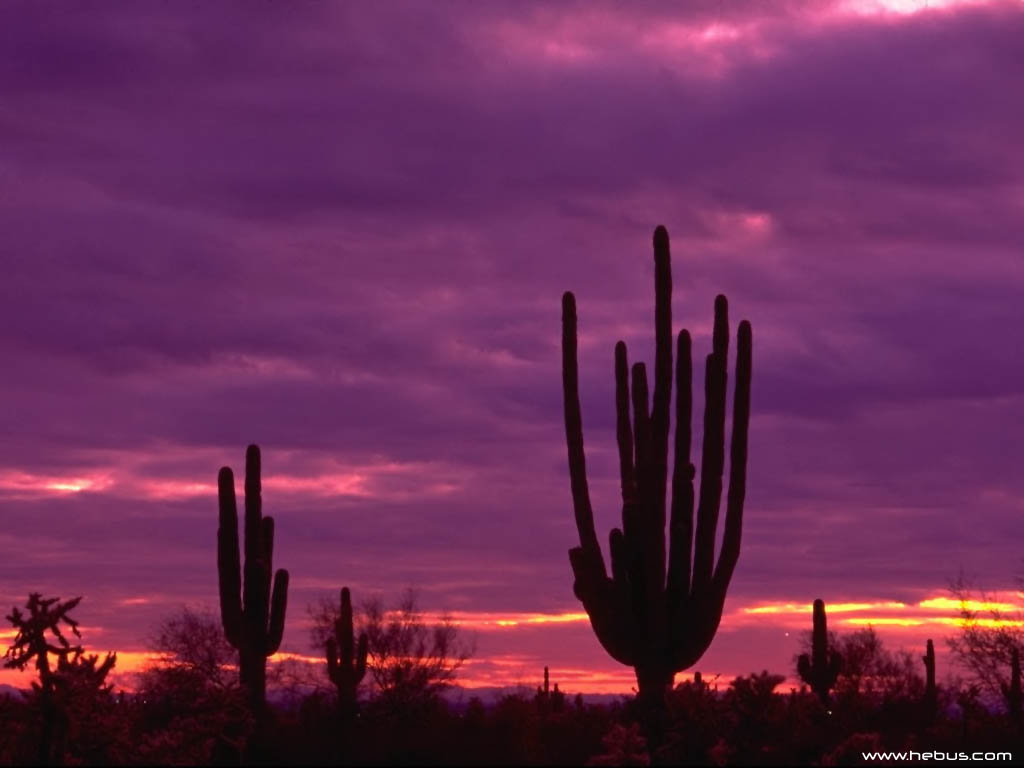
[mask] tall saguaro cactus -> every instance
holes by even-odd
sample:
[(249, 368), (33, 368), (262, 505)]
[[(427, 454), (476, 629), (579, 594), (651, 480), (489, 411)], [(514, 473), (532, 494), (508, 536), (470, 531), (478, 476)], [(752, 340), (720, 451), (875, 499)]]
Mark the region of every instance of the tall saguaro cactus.
[(349, 588), (343, 587), (340, 594), (340, 614), (334, 626), (334, 636), (327, 639), (326, 654), (329, 678), (337, 688), (339, 711), (343, 719), (347, 719), (356, 713), (358, 687), (366, 672), (368, 645), (366, 633), (360, 634), (357, 645), (354, 640), (353, 615)]
[(930, 721), (934, 719), (937, 708), (937, 691), (935, 677), (935, 655), (933, 641), (928, 639), (926, 645), (926, 652), (922, 659), (926, 672), (926, 686), (924, 700), (925, 717)]
[(744, 499), (750, 398), (752, 333), (748, 321), (739, 324), (728, 492), (722, 546), (716, 566), (714, 552), (724, 473), (728, 331), (727, 298), (718, 295), (714, 307), (713, 351), (706, 359), (703, 449), (700, 487), (694, 529), (695, 469), (690, 456), (692, 408), (690, 335), (685, 329), (678, 335), (676, 367), (676, 424), (667, 556), (665, 535), (671, 397), (673, 369), (669, 235), (663, 226), (654, 232), (656, 346), (653, 405), (649, 408), (647, 372), (642, 362), (632, 367), (632, 392), (625, 344), (620, 340), (615, 348), (616, 411), (622, 501), (622, 528), (613, 529), (610, 536), (611, 573), (609, 577), (595, 531), (586, 473), (578, 383), (576, 305), (572, 292), (563, 295), (563, 381), (565, 424), (573, 505), (581, 545), (568, 552), (575, 579), (574, 591), (585, 607), (598, 640), (615, 660), (635, 668), (641, 701), (662, 711), (675, 674), (693, 665), (709, 647), (720, 622), (727, 589), (739, 556)]
[(816, 599), (813, 604), (812, 652), (810, 657), (806, 654), (799, 655), (797, 668), (800, 677), (808, 684), (824, 705), (828, 705), (830, 691), (834, 686), (840, 672), (842, 661), (841, 656), (833, 649), (828, 649), (828, 640), (827, 621), (824, 600)]
[(255, 444), (247, 447), (245, 474), (244, 571), (240, 561), (237, 509), (233, 473), (229, 467), (221, 468), (218, 478), (219, 505), (218, 552), (218, 570), (222, 622), (227, 640), (239, 651), (241, 684), (248, 692), (253, 712), (260, 715), (265, 708), (266, 659), (279, 649), (283, 635), (289, 574), (282, 568), (273, 576), (273, 590), (271, 584), (274, 525), (273, 518), (262, 515), (260, 450)]

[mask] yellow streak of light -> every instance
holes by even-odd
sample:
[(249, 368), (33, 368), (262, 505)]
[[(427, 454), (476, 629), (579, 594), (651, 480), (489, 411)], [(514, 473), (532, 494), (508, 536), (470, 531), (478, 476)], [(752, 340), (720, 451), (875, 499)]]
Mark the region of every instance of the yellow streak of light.
[(291, 652), (278, 652), (269, 657), (271, 661), (275, 662), (288, 661), (297, 661), (310, 664), (326, 664), (325, 657), (308, 655)]
[(949, 617), (931, 616), (933, 617), (911, 618), (876, 617), (862, 617), (846, 618), (841, 620), (844, 624), (862, 626), (870, 625), (903, 626), (910, 627), (931, 624), (960, 627), (968, 625), (990, 628), (1019, 627), (1024, 626), (1024, 621), (1007, 619), (981, 619), (970, 621), (957, 617)]
[[(906, 603), (890, 601), (870, 603), (865, 602), (837, 603), (827, 605), (828, 614), (874, 610), (902, 610), (907, 608)], [(812, 603), (802, 604), (787, 603), (783, 604), (773, 604), (744, 608), (743, 612), (749, 614), (798, 614), (811, 613), (813, 608)]]
[(968, 626), (966, 625), (988, 628), (1020, 627), (1024, 626), (1024, 620), (1008, 619), (978, 619), (971, 621), (962, 618), (936, 617), (932, 621), (936, 623), (960, 627)]
[(517, 626), (521, 624), (536, 624), (580, 622), (588, 620), (588, 615), (584, 612), (572, 612), (570, 613), (551, 615), (534, 615), (519, 619), (502, 619), (494, 620), (494, 623), (502, 627)]
[(960, 611), (962, 607), (972, 611), (1001, 611), (1005, 612), (1018, 610), (1019, 606), (1003, 602), (969, 600), (963, 601), (945, 597), (938, 597), (922, 601), (918, 604), (920, 608), (927, 609)]
[(505, 629), (525, 625), (562, 624), (588, 621), (588, 615), (584, 612), (568, 612), (557, 614), (529, 613), (470, 613), (460, 612), (449, 615), (452, 621), (457, 626), (469, 628), (489, 629), (500, 628)]
[(853, 617), (840, 620), (845, 624), (859, 626), (874, 625), (897, 626), (911, 627), (924, 625), (930, 621), (927, 619), (919, 619), (884, 617)]

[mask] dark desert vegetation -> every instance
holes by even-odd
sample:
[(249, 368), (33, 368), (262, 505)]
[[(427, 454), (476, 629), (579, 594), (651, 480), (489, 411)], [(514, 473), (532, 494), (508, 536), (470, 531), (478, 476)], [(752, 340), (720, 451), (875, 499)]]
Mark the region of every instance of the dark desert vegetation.
[[(349, 692), (329, 693), (337, 685), (326, 662), (318, 670), (329, 686), (310, 690), (297, 700), (284, 702), (270, 684), (261, 726), (255, 721), (235, 668), (238, 652), (226, 642), (217, 617), (185, 609), (169, 615), (151, 631), (151, 648), (157, 656), (129, 692), (115, 692), (106, 680), (115, 660), (86, 654), (84, 648), (51, 637), (49, 657), (58, 659), (46, 674), (53, 696), (47, 703), (41, 678), (25, 696), (0, 698), (0, 756), (5, 764), (239, 764), (242, 760), (267, 764), (287, 764), (702, 765), (858, 764), (861, 751), (927, 749), (951, 752), (1018, 750), (1022, 742), (1012, 698), (1001, 705), (983, 702), (968, 680), (937, 687), (934, 707), (919, 657), (909, 651), (887, 649), (871, 628), (847, 634), (829, 633), (829, 648), (843, 659), (827, 709), (814, 691), (787, 684), (785, 675), (763, 671), (733, 678), (728, 684), (693, 678), (667, 689), (663, 742), (652, 751), (641, 717), (647, 716), (642, 702), (630, 696), (598, 704), (553, 686), (549, 669), (533, 696), (512, 692), (488, 701), (445, 698), (421, 676), (414, 696), (408, 689), (401, 698), (370, 681), (374, 657), (391, 667), (379, 677), (393, 685), (400, 666), (393, 656), (401, 646), (388, 631), (356, 635), (367, 638), (367, 683), (358, 687), (359, 711), (352, 711)], [(36, 611), (48, 627), (58, 615), (73, 620), (66, 605), (55, 601)], [(353, 627), (367, 627), (380, 620), (372, 611), (352, 611)], [(8, 661), (40, 658), (24, 656), (37, 629), (31, 629)], [(388, 647), (374, 656), (373, 636), (382, 639)], [(457, 683), (456, 673), (442, 675), (449, 686)], [(361, 653), (356, 640), (353, 653), (357, 671)], [(391, 621), (409, 624), (409, 613)]]

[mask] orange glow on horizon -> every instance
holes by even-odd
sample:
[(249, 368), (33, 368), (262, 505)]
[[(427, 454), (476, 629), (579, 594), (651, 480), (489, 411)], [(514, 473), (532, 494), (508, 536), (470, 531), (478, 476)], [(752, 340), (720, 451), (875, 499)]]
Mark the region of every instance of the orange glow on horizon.
[[(840, 632), (874, 626), (880, 630), (887, 642), (918, 644), (926, 630), (941, 635), (961, 630), (967, 621), (960, 615), (960, 601), (934, 593), (914, 603), (875, 598), (826, 604), (833, 629)], [(558, 632), (589, 633), (587, 614), (579, 609), (545, 612), (460, 611), (447, 614), (428, 613), (421, 616), (428, 624), (447, 619), (461, 629), (493, 636), (527, 630), (556, 644), (570, 636)], [(458, 675), (458, 684), (463, 688), (535, 686), (546, 659), (538, 652), (527, 654), (496, 653), (467, 660)], [(723, 616), (721, 632), (733, 632), (747, 628), (784, 631), (787, 635), (810, 630), (811, 603), (774, 600), (737, 606)], [(630, 693), (636, 685), (633, 670), (596, 659), (592, 667), (552, 668), (565, 693)], [(1014, 591), (999, 591), (984, 600), (970, 602), (966, 605), (983, 613), (973, 624), (982, 628), (1024, 627), (1023, 598)], [(129, 650), (119, 651), (112, 679), (118, 687), (128, 690), (135, 684), (132, 675), (161, 660), (161, 655), (129, 645)], [(271, 663), (292, 662), (310, 666), (314, 678), (325, 663), (319, 653), (290, 650), (273, 655)], [(117, 632), (106, 626), (86, 626), (82, 633), (91, 639), (99, 636), (104, 641), (87, 643), (88, 653), (105, 654), (104, 644), (118, 645)], [(0, 682), (26, 688), (37, 673), (31, 669), (23, 672), (1, 669)], [(748, 670), (725, 667), (719, 670), (704, 668), (705, 680), (717, 679), (721, 688), (727, 686), (734, 672), (744, 673)], [(129, 593), (117, 605), (143, 605), (151, 600), (147, 597)], [(14, 629), (0, 629), (0, 654), (14, 638)], [(729, 672), (714, 679), (709, 672)], [(676, 678), (681, 681), (690, 678), (689, 672)], [(984, 611), (996, 611), (996, 616), (986, 615)]]

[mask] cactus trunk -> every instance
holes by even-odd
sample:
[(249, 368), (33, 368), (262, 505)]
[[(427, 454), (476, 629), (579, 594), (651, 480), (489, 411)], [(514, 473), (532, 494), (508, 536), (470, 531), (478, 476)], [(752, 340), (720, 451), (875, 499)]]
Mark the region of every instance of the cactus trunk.
[(671, 502), (667, 491), (673, 361), (671, 311), (672, 288), (668, 232), (659, 226), (654, 233), (656, 346), (653, 393), (649, 403), (647, 372), (642, 362), (629, 368), (625, 343), (619, 341), (615, 349), (617, 433), (622, 501), (622, 528), (613, 529), (610, 538), (611, 575), (610, 579), (595, 531), (586, 474), (578, 384), (576, 306), (572, 292), (563, 296), (563, 387), (566, 436), (574, 513), (581, 545), (568, 552), (575, 579), (574, 591), (585, 607), (598, 640), (613, 659), (635, 668), (642, 708), (661, 714), (675, 674), (693, 665), (709, 647), (721, 619), (726, 592), (739, 555), (745, 487), (751, 375), (751, 327), (745, 320), (739, 325), (735, 395), (727, 498), (722, 547), (715, 562), (715, 542), (723, 487), (727, 377), (728, 311), (725, 296), (715, 298), (713, 350), (706, 360), (703, 450), (699, 498), (694, 491), (695, 468), (690, 459), (692, 408), (690, 336), (684, 329), (678, 336), (675, 372), (677, 395)]

